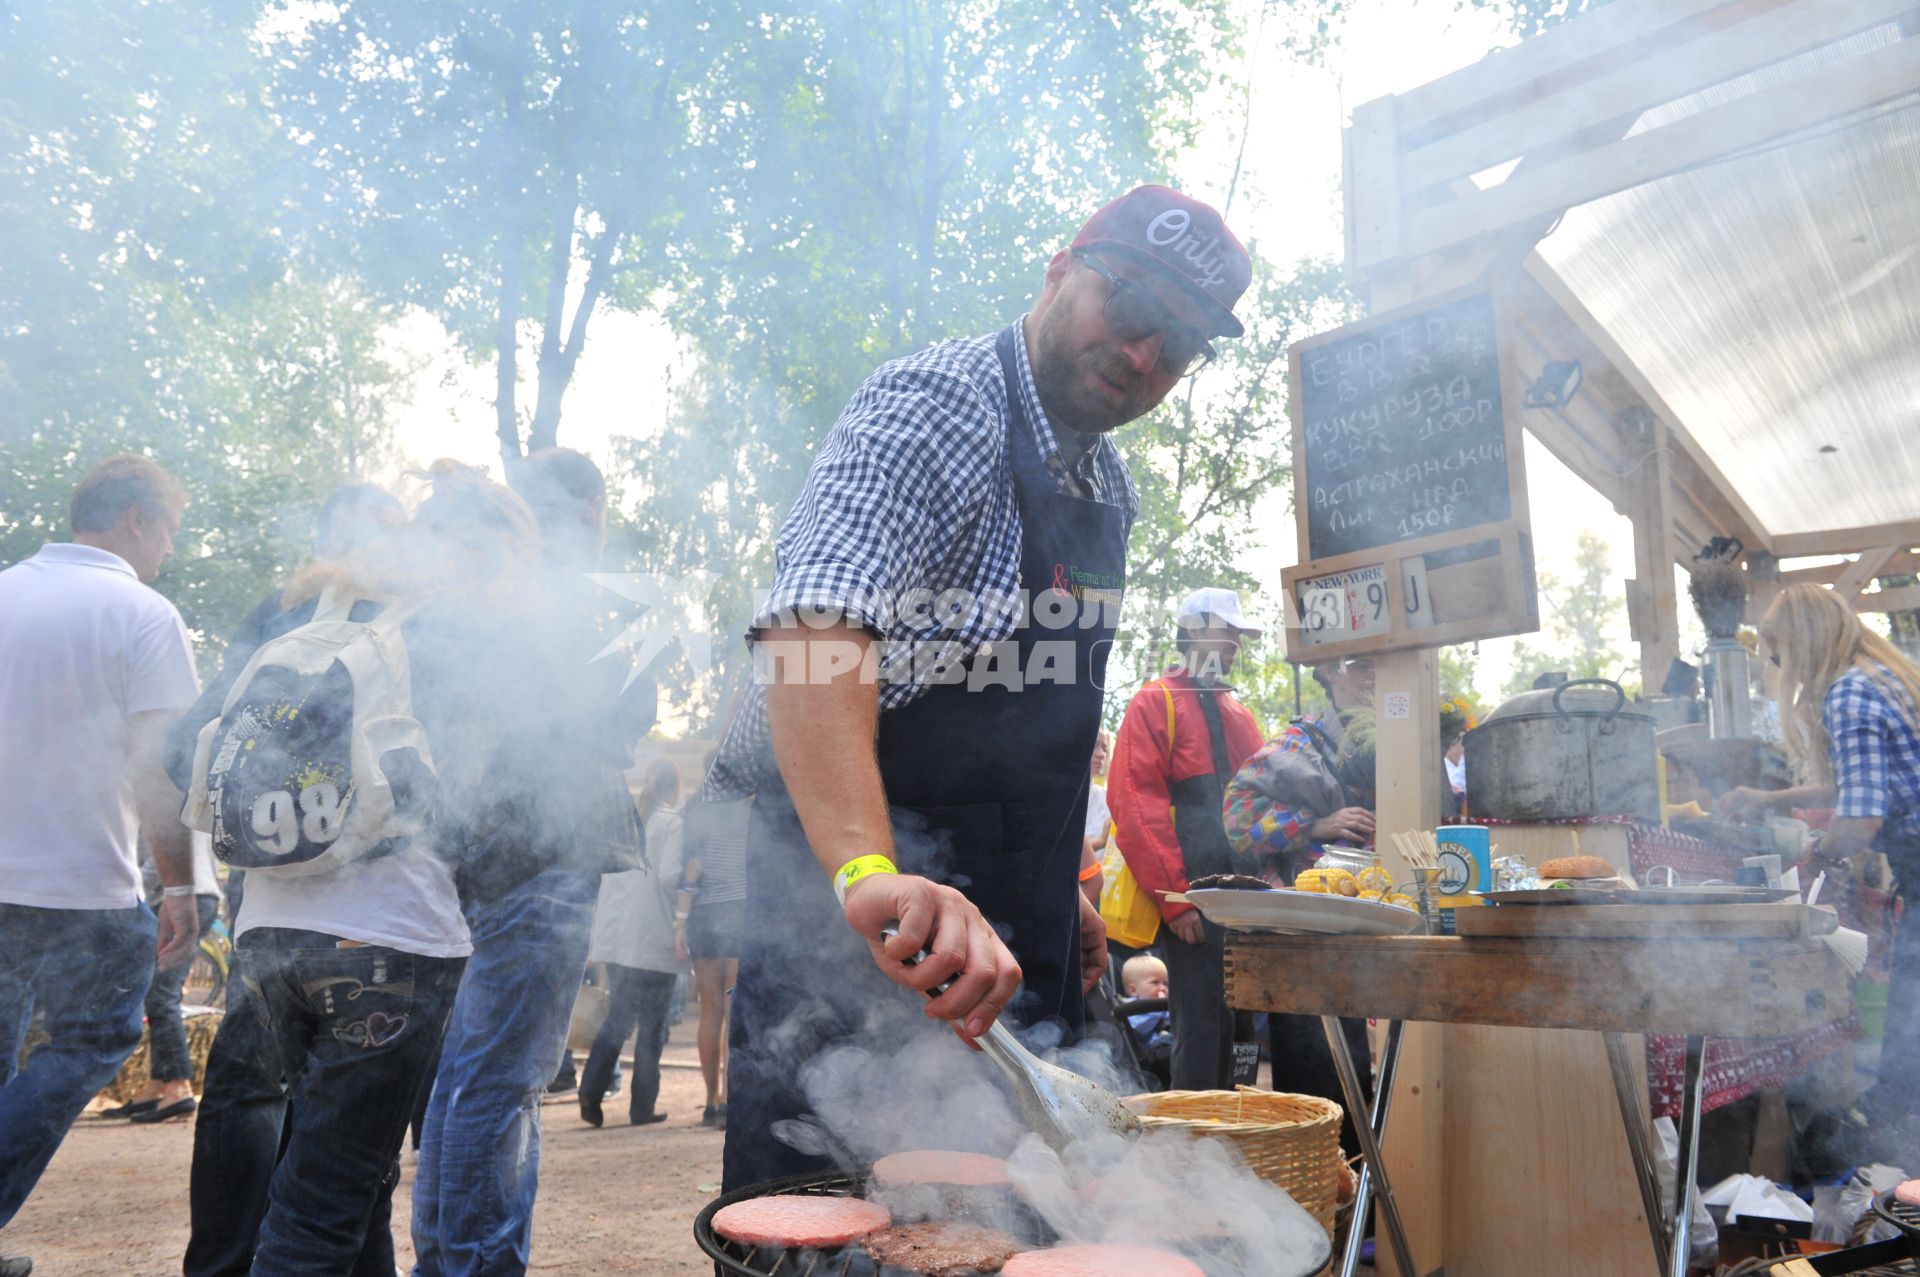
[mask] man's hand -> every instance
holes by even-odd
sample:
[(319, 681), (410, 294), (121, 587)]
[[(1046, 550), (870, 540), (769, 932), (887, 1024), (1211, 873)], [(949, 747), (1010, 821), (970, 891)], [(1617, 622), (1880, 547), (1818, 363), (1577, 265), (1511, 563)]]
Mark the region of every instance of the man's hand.
[(1312, 841), (1323, 843), (1342, 841), (1365, 843), (1373, 837), (1376, 827), (1373, 813), (1361, 807), (1346, 807), (1318, 819), (1307, 829), (1308, 836)]
[(1106, 927), (1097, 906), (1079, 893), (1080, 924), (1083, 994), (1091, 990), (1107, 969), (1109, 958)]
[[(847, 923), (868, 943), (877, 967), (893, 982), (923, 994), (952, 977), (952, 986), (926, 1004), (929, 1017), (952, 1021), (971, 1039), (984, 1034), (1011, 999), (1023, 975), (1017, 962), (976, 906), (957, 890), (918, 876), (881, 874), (864, 877), (849, 888), (843, 910)], [(924, 947), (929, 957), (914, 966), (904, 965)], [(881, 929), (897, 923), (897, 935), (884, 939)]]
[(162, 971), (172, 970), (186, 963), (195, 951), (199, 937), (198, 901), (191, 895), (163, 897), (158, 913), (156, 968)]
[(1166, 925), (1179, 939), (1188, 944), (1195, 945), (1202, 943), (1205, 938), (1204, 919), (1196, 908), (1183, 913), (1172, 919), (1166, 921)]

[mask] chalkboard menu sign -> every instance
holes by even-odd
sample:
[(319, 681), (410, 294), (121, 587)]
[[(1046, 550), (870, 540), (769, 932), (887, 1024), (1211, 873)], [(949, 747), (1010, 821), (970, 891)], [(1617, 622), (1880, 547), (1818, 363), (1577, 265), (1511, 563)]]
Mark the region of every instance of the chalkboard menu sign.
[(1393, 310), (1298, 342), (1289, 351), (1295, 506), (1300, 561), (1280, 573), (1289, 605), (1287, 644), (1291, 657), (1307, 662), (1466, 642), (1539, 628), (1523, 453), (1514, 386), (1524, 384), (1499, 339), (1500, 300), (1483, 285)]
[(1360, 324), (1302, 344), (1295, 352), (1299, 513), (1305, 518), (1306, 557), (1315, 561), (1433, 537), (1510, 519), (1514, 510), (1493, 296), (1482, 293)]

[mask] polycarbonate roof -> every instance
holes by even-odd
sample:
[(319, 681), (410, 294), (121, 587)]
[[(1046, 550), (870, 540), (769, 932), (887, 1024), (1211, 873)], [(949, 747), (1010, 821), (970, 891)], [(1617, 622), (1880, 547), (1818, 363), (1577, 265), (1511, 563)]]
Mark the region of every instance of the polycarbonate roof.
[[(1920, 519), (1920, 91), (1856, 116), (1820, 125), (1734, 158), (1662, 179), (1570, 210), (1537, 250), (1620, 345), (1773, 536)], [(1647, 112), (1634, 127), (1638, 132), (1789, 80), (1809, 64), (1824, 65), (1900, 38), (1889, 25)]]

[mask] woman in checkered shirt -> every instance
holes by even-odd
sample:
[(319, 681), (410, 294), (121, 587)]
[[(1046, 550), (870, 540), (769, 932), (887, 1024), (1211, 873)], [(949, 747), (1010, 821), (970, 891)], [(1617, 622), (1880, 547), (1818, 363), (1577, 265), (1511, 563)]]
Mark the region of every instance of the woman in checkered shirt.
[(1870, 1128), (1885, 1141), (1884, 1155), (1909, 1154), (1920, 1145), (1920, 667), (1863, 624), (1848, 602), (1820, 585), (1796, 585), (1781, 592), (1760, 623), (1760, 642), (1777, 674), (1778, 699), (1788, 752), (1806, 786), (1767, 795), (1764, 804), (1749, 790), (1728, 795), (1729, 807), (1750, 810), (1833, 804), (1835, 816), (1812, 853), (1816, 860), (1837, 866), (1871, 847), (1887, 855), (1907, 910), (1892, 945), (1888, 1012), (1878, 1085), (1860, 1104)]

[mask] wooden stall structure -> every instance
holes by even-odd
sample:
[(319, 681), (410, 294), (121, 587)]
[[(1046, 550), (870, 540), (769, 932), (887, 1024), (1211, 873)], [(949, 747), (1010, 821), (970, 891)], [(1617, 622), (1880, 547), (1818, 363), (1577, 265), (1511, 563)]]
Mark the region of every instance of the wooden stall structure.
[[(1510, 409), (1538, 440), (1633, 522), (1636, 560), (1627, 599), (1645, 687), (1658, 688), (1678, 650), (1676, 573), (1714, 536), (1740, 541), (1759, 610), (1783, 582), (1821, 580), (1868, 609), (1920, 608), (1920, 584), (1871, 585), (1920, 567), (1920, 208), (1920, 9), (1914, 0), (1618, 0), (1456, 73), (1355, 109), (1345, 140), (1347, 279), (1376, 315), (1484, 293), (1495, 299), (1503, 385), (1541, 405)], [(1387, 1148), (1416, 1252), (1438, 1267), (1451, 1254), (1446, 1180), (1463, 1155), (1436, 1099), (1449, 1080), (1448, 1042), (1437, 1026), (1408, 1026)], [(1435, 631), (1376, 646), (1376, 699), (1412, 708), (1378, 721), (1380, 833), (1428, 828), (1439, 803)], [(1383, 561), (1389, 589), (1404, 576)]]

